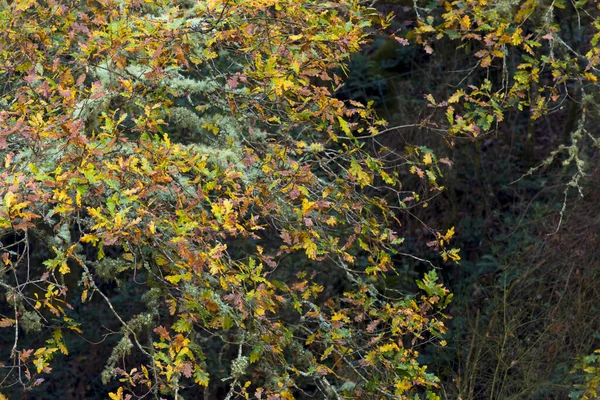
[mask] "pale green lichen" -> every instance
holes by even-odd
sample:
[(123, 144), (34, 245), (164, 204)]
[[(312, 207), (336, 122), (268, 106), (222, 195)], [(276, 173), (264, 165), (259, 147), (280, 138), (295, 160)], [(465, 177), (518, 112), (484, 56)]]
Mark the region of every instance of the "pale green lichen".
[(101, 379), (103, 384), (107, 384), (112, 378), (116, 376), (116, 372), (115, 368), (116, 364), (120, 361), (126, 356), (130, 354), (133, 348), (133, 344), (128, 336), (124, 336), (114, 348), (108, 360), (105, 368), (101, 374)]
[(170, 110), (170, 119), (178, 128), (195, 132), (200, 132), (203, 122), (201, 118), (197, 114), (197, 113), (188, 108), (184, 107), (175, 107)]

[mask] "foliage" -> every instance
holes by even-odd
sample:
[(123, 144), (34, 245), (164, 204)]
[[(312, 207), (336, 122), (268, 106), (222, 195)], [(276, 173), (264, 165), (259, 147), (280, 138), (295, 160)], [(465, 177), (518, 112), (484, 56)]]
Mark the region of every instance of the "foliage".
[(586, 400), (596, 398), (598, 397), (598, 392), (600, 385), (600, 371), (598, 368), (598, 364), (600, 360), (600, 350), (596, 350), (593, 354), (583, 357), (575, 367), (576, 369), (572, 372), (583, 372), (584, 378), (584, 383), (577, 386), (582, 390), (572, 393), (572, 397)]
[[(397, 173), (391, 172), (384, 161), (365, 151), (357, 136), (378, 134), (385, 122), (377, 118), (370, 105), (333, 97), (349, 54), (360, 49), (373, 31), (389, 25), (389, 20), (353, 1), (330, 2), (278, 0), (139, 1), (103, 0), (84, 2), (14, 0), (0, 10), (0, 72), (4, 84), (0, 96), (0, 150), (3, 159), (0, 217), (5, 302), (0, 325), (15, 334), (2, 384), (26, 390), (43, 384), (58, 357), (69, 354), (66, 337), (71, 331), (83, 335), (91, 328), (73, 319), (74, 307), (106, 307), (119, 324), (118, 339), (101, 379), (121, 382), (109, 398), (122, 399), (153, 394), (233, 398), (358, 397), (406, 398), (422, 392), (435, 399), (438, 379), (417, 361), (420, 345), (445, 333), (442, 310), (451, 298), (432, 270), (418, 283), (419, 295), (399, 295), (382, 289), (386, 276), (395, 272), (392, 259), (404, 241), (390, 227), (397, 215), (385, 197), (368, 194), (371, 188), (397, 196), (402, 210), (419, 201), (419, 192), (402, 190)], [(427, 148), (414, 148), (403, 158), (428, 189), (436, 192), (441, 171), (437, 158)], [(113, 302), (113, 293), (133, 285), (142, 291), (148, 309), (134, 314)], [(453, 229), (433, 236), (442, 257), (459, 260), (458, 251), (449, 247)], [(331, 286), (330, 276), (340, 276), (339, 286)], [(27, 331), (39, 332), (32, 341)]]
[[(532, 398), (597, 396), (598, 300), (597, 214), (598, 98), (600, 15), (598, 2), (554, 0), (390, 1), (372, 8), (356, 1), (274, 0), (97, 0), (93, 1), (11, 0), (0, 5), (0, 162), (0, 265), (1, 390), (5, 393), (50, 393), (63, 372), (97, 358), (105, 363), (99, 376), (110, 399), (167, 396), (177, 398), (440, 398)], [(452, 297), (437, 275), (457, 295), (448, 313), (454, 316), (448, 333), (445, 310)], [(586, 198), (572, 201), (571, 191)]]
[[(428, 235), (424, 225), (455, 226), (462, 259), (459, 265), (447, 265), (442, 268), (443, 281), (454, 294), (446, 349), (427, 348), (421, 358), (441, 379), (446, 398), (484, 399), (493, 398), (566, 398), (584, 393), (578, 386), (594, 378), (580, 369), (570, 375), (578, 357), (588, 355), (598, 348), (598, 300), (597, 215), (598, 115), (596, 41), (599, 2), (492, 1), (431, 2), (433, 1), (381, 1), (380, 12), (397, 14), (391, 27), (398, 39), (371, 47), (362, 54), (377, 65), (371, 73), (378, 77), (384, 70), (388, 92), (380, 110), (392, 127), (368, 139), (368, 146), (392, 158), (398, 156), (407, 144), (425, 146), (454, 165), (441, 181), (447, 189), (424, 209), (411, 209), (418, 219), (402, 219), (406, 231)], [(428, 254), (422, 240), (407, 241), (409, 253)], [(408, 273), (422, 270), (423, 259), (410, 262), (398, 259)], [(405, 170), (398, 166), (404, 185), (411, 181)]]
[[(503, 1), (415, 2), (389, 1), (400, 5), (378, 7), (386, 12), (395, 11), (400, 46), (389, 57), (406, 56), (405, 64), (394, 69), (386, 85), (395, 89), (388, 96), (386, 117), (393, 127), (371, 140), (373, 147), (400, 149), (406, 143), (422, 144), (453, 161), (453, 169), (442, 182), (448, 189), (425, 209), (412, 211), (426, 224), (455, 225), (462, 259), (460, 265), (443, 267), (444, 281), (455, 295), (449, 312), (452, 316), (445, 349), (427, 349), (423, 359), (440, 376), (447, 398), (565, 398), (583, 394), (583, 388), (572, 385), (593, 381), (592, 369), (569, 374), (579, 356), (588, 355), (598, 348), (598, 300), (597, 216), (598, 115), (596, 42), (598, 14), (598, 2)], [(408, 232), (421, 230), (420, 223), (404, 223)], [(574, 199), (572, 195), (585, 194), (584, 199)], [(415, 41), (424, 51), (415, 51)], [(423, 251), (416, 240), (415, 251)]]
[[(477, 0), (466, 2), (457, 1), (445, 3), (443, 12), (433, 8), (419, 18), (417, 27), (407, 35), (431, 53), (435, 42), (445, 38), (455, 42), (460, 41), (459, 49), (465, 48), (477, 60), (468, 73), (486, 72), (481, 83), (460, 87), (441, 103), (428, 94), (427, 99), (433, 107), (444, 109), (447, 121), (446, 128), (449, 135), (462, 135), (476, 137), (496, 129), (510, 109), (528, 110), (531, 129), (527, 132), (529, 157), (534, 153), (536, 121), (553, 110), (570, 97), (576, 96), (581, 99), (581, 114), (568, 132), (570, 143), (563, 143), (538, 165), (530, 169), (526, 174), (531, 174), (549, 165), (559, 156), (563, 157), (562, 164), (574, 166), (575, 171), (565, 190), (565, 202), (569, 187), (579, 188), (580, 179), (585, 176), (586, 162), (579, 155), (584, 138), (596, 148), (600, 147), (600, 141), (585, 126), (586, 117), (597, 104), (593, 95), (597, 90), (600, 63), (598, 43), (600, 36), (600, 19), (597, 2), (581, 1), (570, 4), (564, 0), (548, 1), (527, 0), (522, 2)], [(578, 17), (578, 24), (593, 27), (593, 32), (583, 38), (582, 51), (569, 46), (560, 25), (560, 15), (569, 6)], [(506, 61), (510, 57), (518, 59), (512, 66)]]

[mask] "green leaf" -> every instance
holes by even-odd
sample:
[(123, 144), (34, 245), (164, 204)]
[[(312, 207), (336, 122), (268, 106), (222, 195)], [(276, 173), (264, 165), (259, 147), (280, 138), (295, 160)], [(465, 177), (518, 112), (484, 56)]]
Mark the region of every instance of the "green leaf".
[(338, 116), (337, 118), (341, 128), (343, 132), (347, 134), (347, 135), (351, 135), (351, 130), (350, 130), (348, 122), (343, 119), (342, 117)]

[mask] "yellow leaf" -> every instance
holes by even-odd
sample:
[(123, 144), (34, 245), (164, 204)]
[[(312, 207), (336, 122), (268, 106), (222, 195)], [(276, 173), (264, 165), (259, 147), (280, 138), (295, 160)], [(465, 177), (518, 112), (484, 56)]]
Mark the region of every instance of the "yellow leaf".
[(384, 171), (382, 170), (381, 169), (380, 174), (384, 182), (391, 185), (392, 184), (394, 183), (394, 179), (388, 174)]
[(338, 116), (337, 118), (341, 128), (343, 132), (349, 135), (351, 134), (351, 130), (350, 129), (347, 121), (346, 121), (342, 118)]
[(590, 81), (595, 82), (597, 82), (598, 78), (594, 75), (592, 73), (586, 72), (583, 75), (584, 77)]
[(53, 337), (55, 340), (56, 345), (57, 345), (61, 352), (62, 353), (66, 355), (68, 354), (68, 350), (65, 345), (63, 340), (63, 336), (61, 330), (57, 329), (56, 328), (53, 332)]
[(425, 165), (429, 165), (432, 164), (432, 157), (431, 153), (427, 152), (424, 156), (423, 158), (423, 162)]
[(159, 254), (156, 258), (156, 264), (158, 264), (160, 266), (164, 266), (169, 264), (169, 262), (164, 256), (160, 255)]
[(448, 99), (448, 103), (454, 103), (458, 102), (464, 93), (462, 90), (458, 90)]
[(286, 79), (280, 78), (276, 78), (272, 81), (274, 89), (277, 95), (281, 95), (286, 91), (294, 87), (294, 82), (291, 81)]
[(80, 240), (82, 243), (86, 243), (90, 242), (93, 244), (98, 243), (96, 242), (100, 239), (95, 235), (91, 234), (84, 234), (80, 239)]
[(42, 347), (42, 348), (37, 349), (34, 354), (35, 357), (36, 355), (36, 357), (41, 355), (42, 354), (46, 351), (46, 347)]
[(321, 358), (321, 361), (325, 360), (334, 349), (334, 345), (332, 345), (326, 349), (323, 354)]
[(302, 202), (302, 214), (305, 215), (309, 212), (316, 203), (315, 202), (311, 202), (304, 198)]
[(389, 343), (379, 347), (378, 350), (380, 353), (384, 353), (396, 350), (398, 350), (398, 346), (394, 343)]
[(133, 92), (133, 88), (131, 82), (128, 80), (123, 80), (125, 79), (121, 80), (122, 85), (123, 85), (128, 93), (132, 93)]
[(402, 394), (406, 392), (407, 390), (411, 389), (413, 385), (410, 382), (406, 381), (397, 381), (399, 382), (395, 383), (396, 393), (398, 394)]
[(491, 56), (488, 55), (482, 59), (481, 64), (480, 64), (482, 68), (485, 68), (491, 65), (492, 60)]
[(308, 238), (307, 237), (304, 241), (304, 247), (308, 258), (314, 260), (317, 258), (317, 245)]
[(347, 316), (341, 313), (337, 312), (332, 316), (331, 320), (334, 321), (338, 321), (349, 322), (350, 320)]
[(178, 284), (182, 279), (186, 281), (190, 279), (191, 279), (191, 275), (189, 272), (185, 274), (175, 275), (165, 276), (165, 279), (174, 285)]
[(110, 392), (109, 395), (110, 399), (113, 400), (122, 400), (123, 398), (123, 388), (121, 387), (120, 386), (116, 393), (114, 393)]
[(456, 262), (460, 260), (461, 260), (461, 258), (459, 254), (459, 249), (454, 248), (449, 251), (448, 250), (448, 255), (450, 258), (451, 259)]
[(199, 367), (196, 367), (196, 370), (194, 374), (194, 382), (202, 386), (208, 386), (209, 382), (209, 378), (208, 373), (199, 369)]
[(461, 20), (461, 26), (464, 30), (468, 30), (470, 28), (471, 24), (470, 17), (467, 15), (465, 15)]
[(35, 361), (36, 369), (37, 373), (41, 373), (43, 370), (46, 363), (45, 363), (43, 358), (37, 358)]
[(453, 237), (455, 233), (454, 226), (447, 230), (447, 231), (445, 235), (444, 234), (444, 238), (447, 242), (448, 241)]
[(60, 267), (59, 268), (59, 272), (64, 275), (70, 272), (70, 268), (69, 268), (66, 260), (62, 262)]
[(523, 39), (521, 35), (522, 31), (522, 28), (517, 28), (513, 34), (510, 39), (510, 43), (515, 46), (516, 46), (522, 43), (523, 41)]
[(9, 191), (5, 194), (4, 201), (4, 205), (6, 209), (10, 209), (11, 205), (15, 202), (16, 196), (13, 192)]
[(300, 73), (300, 62), (298, 60), (294, 60), (290, 65), (290, 66), (295, 73), (298, 74)]
[(202, 128), (210, 131), (215, 135), (217, 135), (220, 131), (219, 127), (211, 123), (205, 123), (201, 125)]
[(287, 390), (283, 390), (285, 391), (280, 392), (280, 394), (284, 399), (289, 400), (294, 400), (295, 398), (292, 394), (292, 393)]

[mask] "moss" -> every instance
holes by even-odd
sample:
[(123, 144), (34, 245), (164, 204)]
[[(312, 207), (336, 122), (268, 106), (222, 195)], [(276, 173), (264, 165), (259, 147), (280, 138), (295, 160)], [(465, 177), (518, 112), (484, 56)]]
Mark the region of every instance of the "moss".
[(41, 318), (39, 314), (35, 312), (29, 311), (24, 311), (20, 320), (20, 325), (26, 333), (31, 333), (29, 332), (36, 333), (42, 330)]
[(124, 336), (114, 348), (108, 360), (105, 368), (101, 375), (101, 379), (103, 384), (107, 384), (116, 374), (115, 366), (122, 358), (130, 354), (133, 348), (133, 344), (128, 336)]

